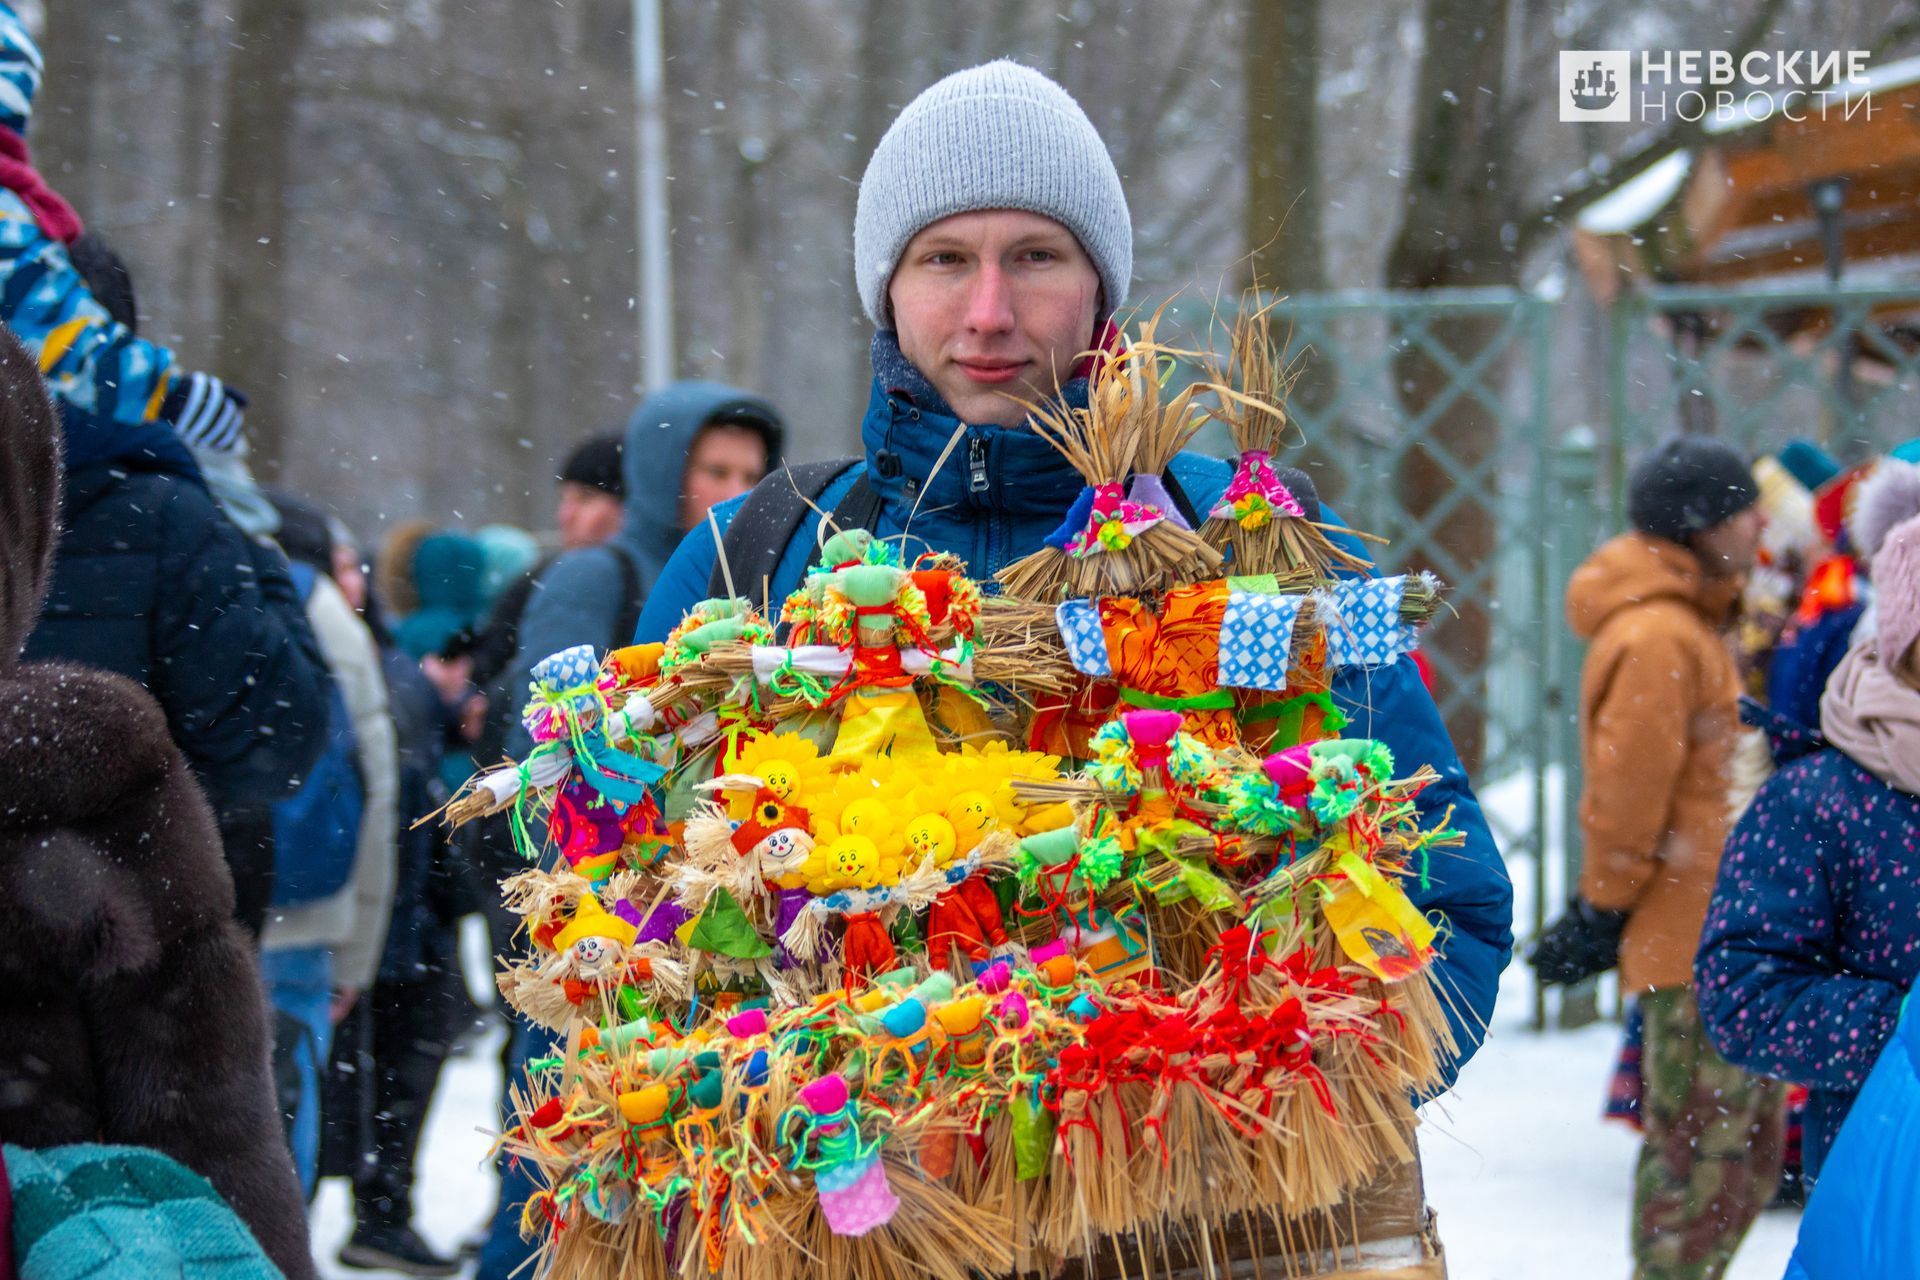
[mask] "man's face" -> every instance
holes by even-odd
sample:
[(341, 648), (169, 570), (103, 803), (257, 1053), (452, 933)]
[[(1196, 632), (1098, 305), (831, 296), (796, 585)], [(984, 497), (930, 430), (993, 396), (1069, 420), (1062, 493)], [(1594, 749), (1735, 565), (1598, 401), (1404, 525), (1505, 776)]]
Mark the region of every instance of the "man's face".
[(921, 230), (907, 245), (888, 289), (902, 354), (931, 381), (960, 419), (973, 424), (1019, 425), (1028, 413), (1020, 402), (1049, 399), (1092, 341), (1100, 282), (1091, 260), (1069, 229), (1049, 218), (1027, 211), (995, 210), (952, 215)]
[(681, 527), (688, 531), (706, 519), (709, 509), (751, 489), (766, 473), (768, 458), (765, 438), (755, 429), (729, 423), (716, 423), (701, 430), (688, 454), (682, 486)]
[(1765, 519), (1756, 505), (1694, 536), (1693, 548), (1708, 576), (1724, 578), (1741, 576), (1751, 572), (1756, 562)]
[(556, 513), (556, 525), (565, 548), (570, 550), (601, 545), (610, 539), (621, 528), (624, 512), (622, 500), (597, 487), (570, 481), (562, 481)]

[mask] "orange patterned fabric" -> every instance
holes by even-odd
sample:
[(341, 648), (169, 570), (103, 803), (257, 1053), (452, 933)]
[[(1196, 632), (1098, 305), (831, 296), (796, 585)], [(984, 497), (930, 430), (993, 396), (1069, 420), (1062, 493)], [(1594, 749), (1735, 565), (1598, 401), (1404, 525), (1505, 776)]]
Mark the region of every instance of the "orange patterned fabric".
[[(1167, 594), (1157, 618), (1140, 600), (1122, 597), (1102, 598), (1098, 604), (1114, 680), (1121, 688), (1165, 699), (1194, 698), (1218, 692), (1219, 630), (1230, 596), (1225, 580), (1183, 586)], [(1177, 708), (1186, 716), (1185, 729), (1213, 748), (1237, 746), (1240, 737), (1231, 707), (1208, 709)]]
[(1809, 573), (1795, 617), (1804, 625), (1811, 625), (1827, 614), (1852, 606), (1859, 599), (1858, 564), (1851, 555), (1840, 554), (1829, 557), (1815, 566)]

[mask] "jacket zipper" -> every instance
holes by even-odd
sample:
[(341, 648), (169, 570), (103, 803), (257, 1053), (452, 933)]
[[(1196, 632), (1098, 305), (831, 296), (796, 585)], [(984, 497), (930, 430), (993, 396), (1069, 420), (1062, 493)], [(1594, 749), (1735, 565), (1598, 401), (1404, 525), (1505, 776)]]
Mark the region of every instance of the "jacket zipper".
[(969, 449), (970, 491), (977, 494), (986, 492), (989, 487), (987, 444), (983, 437), (975, 436), (969, 439)]

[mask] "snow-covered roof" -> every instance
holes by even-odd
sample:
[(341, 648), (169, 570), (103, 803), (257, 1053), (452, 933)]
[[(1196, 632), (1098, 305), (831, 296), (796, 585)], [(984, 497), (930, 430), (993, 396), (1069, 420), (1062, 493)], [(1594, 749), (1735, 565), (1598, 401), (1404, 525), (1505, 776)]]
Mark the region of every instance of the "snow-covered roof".
[(1640, 173), (1581, 211), (1575, 220), (1580, 230), (1595, 234), (1629, 234), (1648, 222), (1679, 193), (1692, 168), (1692, 152), (1682, 149), (1667, 154)]
[[(1632, 234), (1643, 226), (1679, 194), (1693, 167), (1693, 152), (1683, 149), (1671, 152), (1604, 197), (1581, 211), (1575, 225), (1585, 232), (1604, 235)], [(1762, 122), (1807, 94), (1804, 89), (1780, 93), (1761, 93), (1737, 99), (1731, 108), (1715, 112), (1704, 125), (1709, 136), (1724, 136)], [(1869, 69), (1861, 79), (1834, 86), (1828, 109), (1836, 110), (1872, 92), (1886, 92), (1920, 83), (1920, 55)]]
[[(1790, 104), (1805, 100), (1813, 90), (1796, 88), (1781, 90), (1761, 90), (1736, 98), (1731, 106), (1714, 112), (1704, 123), (1705, 132), (1717, 136), (1736, 132), (1766, 120)], [(1829, 110), (1837, 110), (1872, 92), (1886, 92), (1920, 82), (1920, 55), (1868, 69), (1860, 78), (1832, 86), (1828, 91), (1832, 96), (1826, 100)]]

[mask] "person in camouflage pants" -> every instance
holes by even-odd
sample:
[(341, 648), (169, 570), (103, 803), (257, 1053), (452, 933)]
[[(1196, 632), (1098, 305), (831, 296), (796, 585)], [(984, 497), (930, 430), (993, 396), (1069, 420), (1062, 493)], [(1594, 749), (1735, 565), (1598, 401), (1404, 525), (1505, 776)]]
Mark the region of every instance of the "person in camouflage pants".
[(1639, 999), (1645, 1022), (1643, 1058), (1644, 1092), (1641, 1108), (1645, 1135), (1636, 1175), (1632, 1241), (1636, 1280), (1715, 1280), (1722, 1276), (1744, 1234), (1772, 1196), (1779, 1179), (1784, 1142), (1785, 1085), (1727, 1064), (1708, 1041), (1691, 988), (1668, 988), (1647, 993)]

